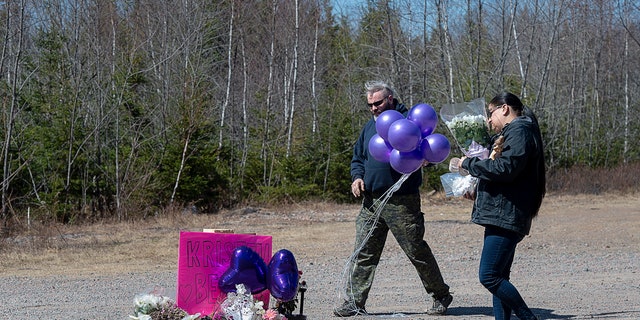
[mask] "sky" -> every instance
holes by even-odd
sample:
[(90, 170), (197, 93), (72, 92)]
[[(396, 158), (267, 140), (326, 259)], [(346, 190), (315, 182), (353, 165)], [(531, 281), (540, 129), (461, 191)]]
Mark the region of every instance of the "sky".
[(335, 16), (345, 15), (350, 16), (358, 14), (358, 7), (362, 5), (367, 2), (364, 0), (330, 0), (333, 7), (333, 12)]

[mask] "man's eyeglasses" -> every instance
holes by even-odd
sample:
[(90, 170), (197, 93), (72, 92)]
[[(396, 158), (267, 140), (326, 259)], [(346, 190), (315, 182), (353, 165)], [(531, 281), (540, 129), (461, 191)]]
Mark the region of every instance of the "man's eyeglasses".
[(386, 99), (387, 98), (383, 98), (383, 99), (376, 101), (372, 103), (367, 103), (368, 107), (370, 108), (374, 106), (377, 107), (381, 105)]

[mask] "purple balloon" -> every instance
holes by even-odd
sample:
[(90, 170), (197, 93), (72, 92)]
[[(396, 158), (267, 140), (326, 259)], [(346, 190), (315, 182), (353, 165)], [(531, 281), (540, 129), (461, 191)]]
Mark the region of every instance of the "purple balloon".
[(376, 130), (379, 136), (383, 138), (386, 142), (388, 138), (388, 133), (389, 129), (394, 122), (401, 119), (404, 119), (404, 115), (396, 110), (386, 110), (380, 114), (376, 120)]
[(244, 284), (247, 289), (253, 294), (257, 294), (267, 289), (267, 267), (263, 259), (253, 250), (245, 246), (240, 246), (234, 250), (231, 257), (230, 266), (219, 279), (218, 284), (220, 290), (226, 293), (235, 292), (237, 284)]
[(406, 118), (416, 123), (420, 128), (422, 134), (422, 138), (427, 136), (434, 132), (438, 122), (438, 115), (433, 107), (425, 103), (421, 103), (414, 106), (410, 109)]
[(422, 140), (420, 147), (421, 152), (423, 158), (431, 163), (439, 163), (445, 160), (449, 156), (450, 150), (450, 143), (446, 137), (441, 134), (436, 133), (428, 136)]
[(269, 264), (268, 271), (268, 285), (271, 295), (278, 300), (285, 302), (293, 300), (297, 294), (299, 277), (298, 267), (295, 259), (292, 253), (285, 249), (281, 249), (273, 255)]
[(398, 172), (405, 174), (411, 173), (415, 171), (421, 167), (424, 160), (420, 151), (416, 150), (409, 152), (401, 152), (395, 149), (391, 152), (390, 159), (390, 164), (392, 168)]
[(417, 124), (410, 120), (406, 119), (401, 119), (394, 122), (389, 129), (388, 136), (388, 141), (391, 146), (401, 152), (409, 152), (415, 150), (418, 146), (422, 138), (420, 129)]
[(387, 163), (389, 162), (389, 158), (392, 148), (383, 138), (378, 135), (380, 134), (375, 134), (370, 140), (368, 146), (369, 153), (373, 156), (373, 158), (381, 162)]

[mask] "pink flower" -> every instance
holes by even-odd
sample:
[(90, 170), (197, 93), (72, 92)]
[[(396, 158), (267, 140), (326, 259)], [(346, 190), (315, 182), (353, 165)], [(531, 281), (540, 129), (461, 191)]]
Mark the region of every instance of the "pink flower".
[(262, 317), (263, 319), (268, 320), (276, 320), (278, 315), (278, 312), (272, 309), (267, 309), (269, 310), (266, 310)]

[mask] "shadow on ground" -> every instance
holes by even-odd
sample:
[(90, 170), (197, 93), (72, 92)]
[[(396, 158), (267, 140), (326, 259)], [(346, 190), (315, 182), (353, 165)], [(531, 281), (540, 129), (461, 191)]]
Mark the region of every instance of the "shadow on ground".
[[(585, 315), (563, 314), (555, 314), (555, 310), (540, 308), (532, 308), (532, 311), (537, 315), (539, 319), (549, 320), (556, 319), (640, 319), (640, 310), (632, 310), (613, 312), (596, 313)], [(484, 316), (489, 317), (493, 317), (493, 309), (490, 307), (453, 307), (448, 309), (446, 316), (449, 317), (479, 317)], [(369, 313), (368, 316), (372, 316), (376, 318), (386, 319), (397, 318), (417, 318), (421, 319), (426, 314), (422, 313), (409, 312), (403, 313), (395, 312), (397, 313)]]
[[(493, 317), (493, 309), (490, 307), (452, 307), (448, 309), (446, 316), (449, 317), (459, 317), (482, 316)], [(541, 319), (575, 319), (577, 315), (562, 315), (554, 314), (554, 310), (537, 308), (532, 308), (532, 311)], [(424, 316), (424, 313), (418, 313), (409, 312), (405, 313), (370, 313), (367, 315), (379, 318), (410, 318)], [(611, 314), (605, 317), (615, 317), (615, 315)], [(592, 315), (593, 317), (598, 318), (598, 315)]]

